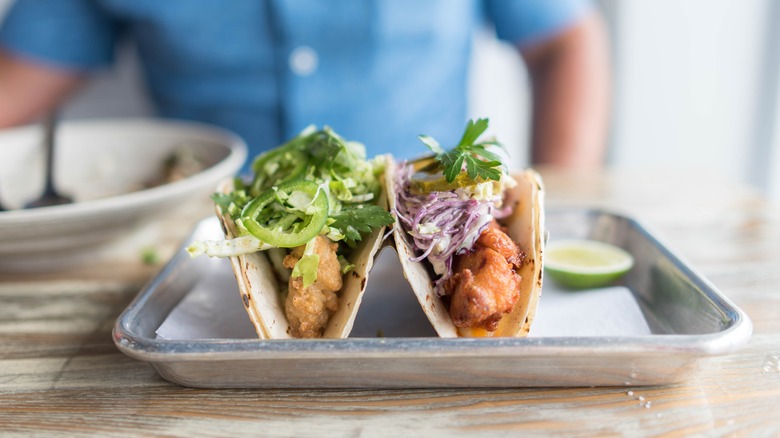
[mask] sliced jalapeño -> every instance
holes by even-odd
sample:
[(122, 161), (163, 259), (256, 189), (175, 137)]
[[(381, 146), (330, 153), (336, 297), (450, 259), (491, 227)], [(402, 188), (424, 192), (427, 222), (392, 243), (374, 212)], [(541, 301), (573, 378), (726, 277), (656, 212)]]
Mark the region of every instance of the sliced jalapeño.
[(253, 196), (258, 196), (273, 185), (296, 179), (302, 177), (307, 170), (309, 157), (305, 152), (298, 148), (294, 147), (287, 147), (267, 152), (261, 155), (253, 162), (252, 166), (255, 176), (251, 186), (250, 194)]
[[(318, 235), (326, 224), (329, 209), (329, 205), (326, 193), (320, 189), (319, 185), (311, 181), (299, 179), (287, 181), (265, 191), (250, 202), (244, 207), (238, 220), (248, 232), (263, 242), (280, 248), (292, 248), (305, 244)], [(306, 200), (305, 205), (301, 205), (300, 199)]]

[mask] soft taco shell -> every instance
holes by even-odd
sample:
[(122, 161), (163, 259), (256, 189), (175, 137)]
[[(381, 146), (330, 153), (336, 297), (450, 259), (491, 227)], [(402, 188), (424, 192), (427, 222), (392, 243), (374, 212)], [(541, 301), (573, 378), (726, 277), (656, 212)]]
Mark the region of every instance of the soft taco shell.
[[(244, 305), (260, 339), (277, 339), (292, 338), (291, 331), (284, 310), (282, 294), (287, 292), (288, 283), (279, 281), (267, 256), (263, 251), (231, 257), (230, 261)], [(343, 285), (338, 295), (339, 301), (338, 309), (330, 318), (323, 332), (323, 338), (346, 338), (351, 330), (366, 287), (368, 274), (373, 265), (375, 257), (381, 246), (385, 230), (384, 226), (362, 239), (352, 252), (349, 262), (354, 264), (354, 268), (342, 277)], [(232, 219), (217, 206), (216, 213), (220, 220), (226, 239), (235, 238), (238, 234), (236, 226)], [(221, 193), (230, 193), (233, 189), (233, 180), (222, 181), (216, 190)], [(387, 197), (383, 188), (379, 201), (379, 206), (387, 207)]]
[[(514, 205), (512, 214), (500, 222), (507, 227), (508, 234), (519, 246), (525, 255), (524, 263), (517, 271), (521, 277), (520, 298), (512, 311), (504, 315), (493, 333), (482, 330), (459, 329), (454, 325), (442, 300), (436, 295), (433, 284), (434, 274), (427, 261), (413, 262), (409, 259), (416, 257), (414, 249), (402, 228), (400, 221), (396, 221), (393, 232), (396, 250), (405, 275), (426, 315), (440, 337), (494, 336), (505, 337), (527, 336), (536, 311), (542, 287), (543, 238), (544, 226), (543, 185), (540, 175), (531, 169), (511, 175), (519, 184), (506, 192), (505, 205)], [(395, 184), (397, 168), (389, 165), (386, 174), (386, 187), (391, 187), (394, 194), (398, 189)], [(388, 196), (391, 211), (395, 215), (396, 196)]]

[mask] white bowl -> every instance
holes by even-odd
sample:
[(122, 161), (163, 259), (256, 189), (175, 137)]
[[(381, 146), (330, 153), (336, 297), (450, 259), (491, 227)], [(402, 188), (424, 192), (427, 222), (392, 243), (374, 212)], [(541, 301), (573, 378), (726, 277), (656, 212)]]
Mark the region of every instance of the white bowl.
[[(116, 119), (112, 120), (64, 121), (59, 124), (56, 134), (55, 185), (61, 192), (74, 198), (75, 203), (34, 209), (20, 209), (24, 204), (38, 198), (43, 189), (42, 127), (30, 126), (0, 131), (0, 204), (9, 211), (0, 211), (0, 268), (42, 258), (61, 257), (119, 238), (141, 222), (163, 214), (190, 200), (202, 199), (212, 193), (219, 181), (238, 172), (246, 159), (247, 147), (239, 137), (222, 129), (202, 124), (155, 119)], [(143, 189), (143, 185), (162, 174), (166, 158), (181, 147), (191, 151), (204, 168), (200, 171), (181, 180)]]

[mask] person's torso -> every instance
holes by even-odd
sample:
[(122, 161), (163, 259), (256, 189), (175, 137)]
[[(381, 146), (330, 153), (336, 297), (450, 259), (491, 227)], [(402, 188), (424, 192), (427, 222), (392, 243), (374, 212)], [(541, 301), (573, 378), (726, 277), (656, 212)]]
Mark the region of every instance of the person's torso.
[(472, 33), (480, 18), (476, 0), (464, 1), (436, 0), (386, 0), (366, 1), (344, 0), (239, 0), (190, 3), (149, 0), (100, 0), (102, 5), (123, 25), (124, 31), (135, 40), (152, 95), (164, 116), (194, 119), (225, 126), (246, 138), (253, 154), (279, 144), (309, 124), (328, 125), (348, 139), (364, 142), (370, 155), (389, 152), (401, 157), (417, 156), (424, 150), (415, 137), (424, 133), (440, 139), (445, 144), (455, 142), (466, 116), (467, 74)]

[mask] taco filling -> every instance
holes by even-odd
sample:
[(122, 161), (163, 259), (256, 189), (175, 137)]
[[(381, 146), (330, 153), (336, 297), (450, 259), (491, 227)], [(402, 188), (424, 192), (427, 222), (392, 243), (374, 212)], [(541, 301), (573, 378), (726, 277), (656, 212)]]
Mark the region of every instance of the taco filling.
[[(382, 157), (367, 161), (363, 144), (346, 141), (327, 127), (321, 130), (310, 127), (289, 142), (256, 158), (252, 167), (254, 174), (250, 182), (237, 178), (227, 187), (212, 196), (226, 232), (227, 240), (195, 242), (187, 248), (191, 255), (205, 254), (218, 257), (231, 257), (245, 304), (261, 336), (277, 337), (285, 333), (293, 337), (310, 338), (323, 336), (334, 314), (344, 307), (344, 313), (353, 315), (365, 284), (365, 277), (373, 256), (381, 239), (381, 229), (395, 222), (381, 200), (381, 177), (386, 159)], [(271, 269), (277, 280), (287, 286), (280, 289), (278, 297), (268, 297), (268, 281), (263, 271)], [(348, 274), (361, 281), (359, 285), (350, 287), (349, 303), (339, 306), (346, 279), (352, 280)], [(283, 312), (287, 325), (281, 334), (271, 326), (278, 324), (276, 312)], [(267, 260), (250, 257), (261, 251), (267, 253)], [(369, 234), (371, 242), (363, 241)]]
[[(401, 245), (411, 245), (409, 263), (427, 263), (433, 295), (441, 300), (452, 323), (460, 336), (492, 336), (502, 319), (528, 300), (530, 292), (525, 292), (522, 274), (527, 255), (523, 248), (532, 249), (527, 243), (515, 241), (501, 221), (514, 218), (513, 209), (517, 203), (506, 203), (507, 191), (518, 186), (518, 181), (509, 176), (501, 157), (488, 148), (501, 146), (495, 141), (478, 142), (478, 138), (487, 129), (487, 118), (470, 122), (459, 144), (447, 152), (433, 138), (421, 136), (422, 140), (436, 156), (400, 165), (394, 179), (394, 211), (401, 229)], [(423, 287), (420, 282), (409, 278), (416, 292)], [(417, 294), (422, 303), (430, 298)]]

